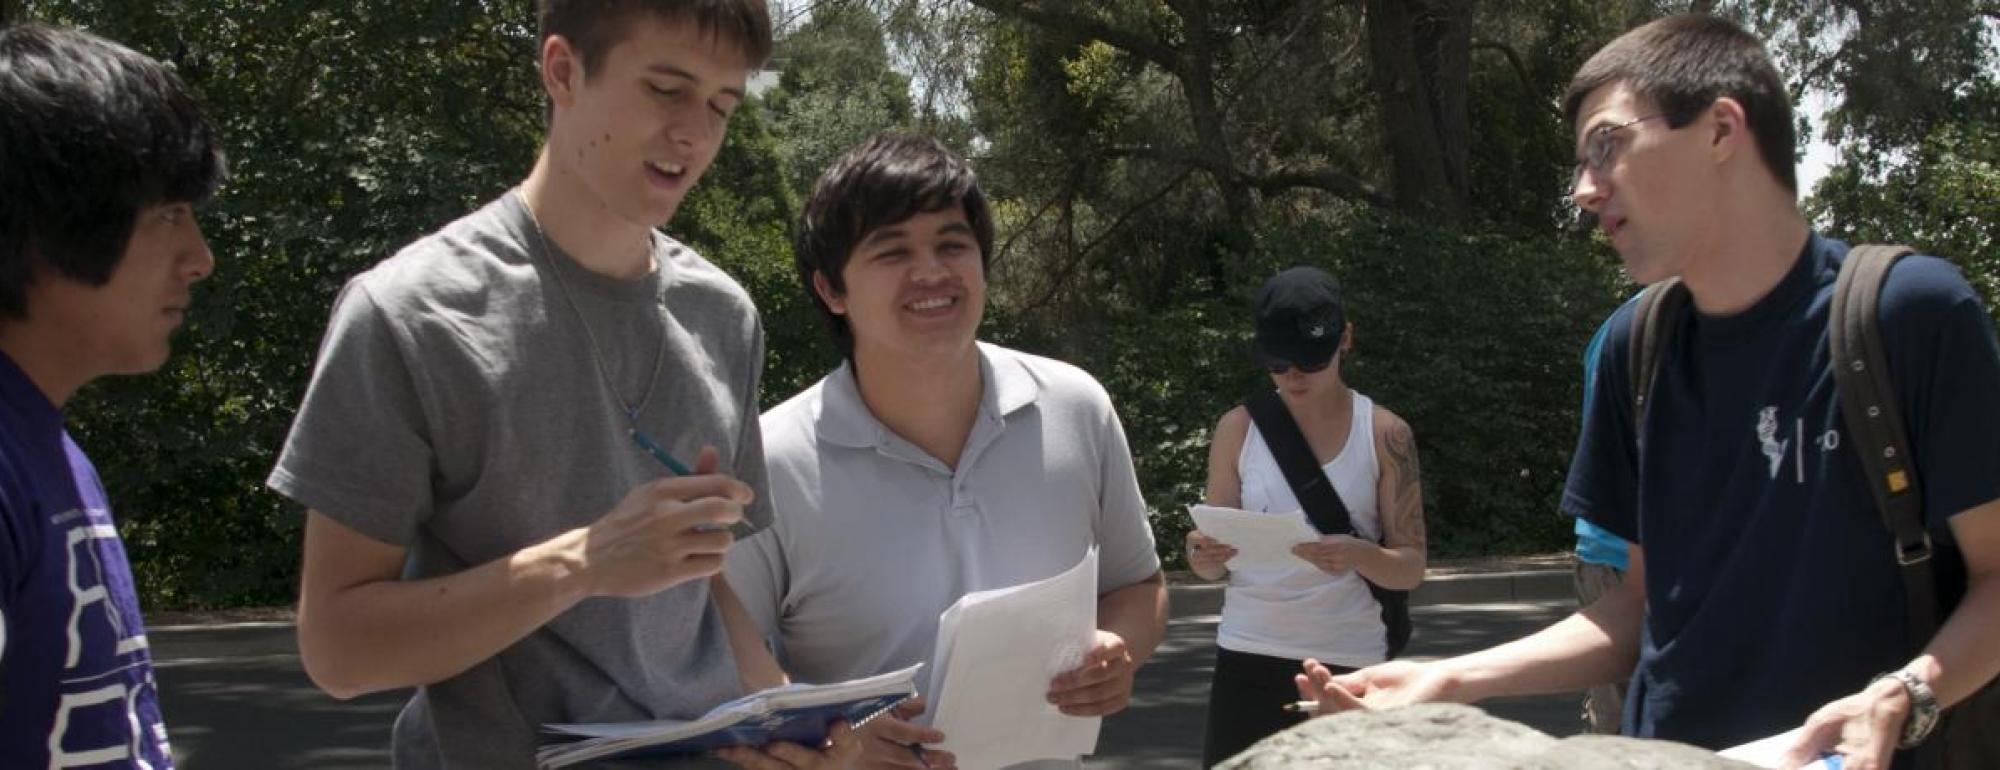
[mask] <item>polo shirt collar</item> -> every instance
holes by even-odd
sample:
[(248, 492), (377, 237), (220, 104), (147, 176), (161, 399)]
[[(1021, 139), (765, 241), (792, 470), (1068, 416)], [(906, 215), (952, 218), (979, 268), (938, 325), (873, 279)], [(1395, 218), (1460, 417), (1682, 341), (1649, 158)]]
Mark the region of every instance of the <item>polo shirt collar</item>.
[[(889, 432), (867, 407), (860, 395), (851, 359), (824, 378), (818, 429), (820, 439), (838, 445), (860, 448), (875, 447), (887, 442)], [(1041, 390), (1040, 383), (1015, 353), (983, 343), (978, 343), (982, 388), (979, 420), (1000, 420), (1035, 402)]]

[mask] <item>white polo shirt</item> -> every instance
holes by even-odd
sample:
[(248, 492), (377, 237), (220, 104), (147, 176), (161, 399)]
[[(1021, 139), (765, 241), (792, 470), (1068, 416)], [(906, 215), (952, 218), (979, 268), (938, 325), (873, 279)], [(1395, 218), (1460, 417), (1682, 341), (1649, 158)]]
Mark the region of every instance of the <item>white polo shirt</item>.
[[(1144, 580), (1160, 569), (1153, 538), (1121, 424), (1102, 385), (1073, 365), (980, 343), (982, 403), (956, 471), (881, 425), (861, 399), (849, 364), (762, 416), (774, 525), (730, 549), (727, 576), (752, 616), (777, 644), (781, 662), (797, 681), (822, 683), (878, 674), (932, 658), (938, 615), (966, 593), (1043, 579), (1075, 565), (1093, 543), (1100, 547), (1099, 594)], [(917, 686), (924, 690), (931, 667), (927, 665)]]

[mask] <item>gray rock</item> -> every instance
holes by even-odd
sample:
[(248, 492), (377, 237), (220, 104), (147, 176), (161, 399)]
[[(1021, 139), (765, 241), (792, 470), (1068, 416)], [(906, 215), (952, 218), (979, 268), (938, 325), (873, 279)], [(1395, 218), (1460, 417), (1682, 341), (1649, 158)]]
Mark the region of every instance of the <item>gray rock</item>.
[(1452, 704), (1427, 704), (1385, 711), (1346, 713), (1309, 721), (1264, 740), (1217, 766), (1219, 770), (1286, 770), (1303, 767), (1363, 770), (1571, 770), (1600, 768), (1626, 770), (1753, 768), (1686, 744), (1589, 734), (1560, 740), (1526, 726), (1490, 716), (1475, 707)]

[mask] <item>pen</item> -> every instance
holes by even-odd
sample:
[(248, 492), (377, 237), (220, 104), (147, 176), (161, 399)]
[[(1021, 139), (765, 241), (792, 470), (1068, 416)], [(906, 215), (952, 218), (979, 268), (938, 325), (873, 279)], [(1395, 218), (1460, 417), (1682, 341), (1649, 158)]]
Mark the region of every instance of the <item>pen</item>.
[(927, 759), (925, 752), (921, 744), (913, 743), (906, 745), (919, 764), (926, 770), (930, 770), (931, 766)]
[(680, 476), (689, 476), (694, 475), (692, 471), (646, 435), (635, 428), (627, 430), (633, 442), (650, 454), (671, 472)]
[(1281, 707), (1284, 712), (1301, 713), (1309, 715), (1317, 715), (1319, 706), (1318, 701), (1302, 701), (1304, 700), (1285, 704)]

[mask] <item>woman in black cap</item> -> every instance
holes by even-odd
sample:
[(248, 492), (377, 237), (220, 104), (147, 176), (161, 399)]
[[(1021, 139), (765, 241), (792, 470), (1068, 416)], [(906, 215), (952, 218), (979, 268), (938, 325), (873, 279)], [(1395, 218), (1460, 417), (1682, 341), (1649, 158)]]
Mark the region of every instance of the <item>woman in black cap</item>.
[[(1417, 453), (1409, 424), (1344, 383), (1339, 365), (1353, 344), (1337, 281), (1323, 270), (1298, 266), (1271, 277), (1256, 296), (1255, 358), (1270, 374), (1276, 398), (1261, 393), (1251, 398), (1268, 404), (1254, 421), (1249, 407), (1240, 405), (1220, 417), (1210, 449), (1206, 498), (1209, 505), (1283, 514), (1303, 509), (1272, 450), (1306, 452), (1344, 504), (1353, 534), (1327, 534), (1292, 549), (1299, 560), (1289, 568), (1228, 568), (1235, 549), (1198, 531), (1188, 534), (1188, 558), (1195, 572), (1207, 580), (1227, 580), (1205, 739), (1204, 766), (1213, 765), (1308, 716), (1285, 710), (1298, 696), (1293, 679), (1304, 661), (1312, 658), (1339, 672), (1382, 662), (1390, 655), (1386, 624), (1369, 585), (1407, 591), (1421, 582), (1425, 565), (1425, 535)], [(1289, 415), (1306, 448), (1281, 437), (1267, 442), (1266, 433), (1287, 430), (1280, 421)], [(1328, 525), (1324, 510), (1309, 517), (1322, 532), (1349, 529)]]

